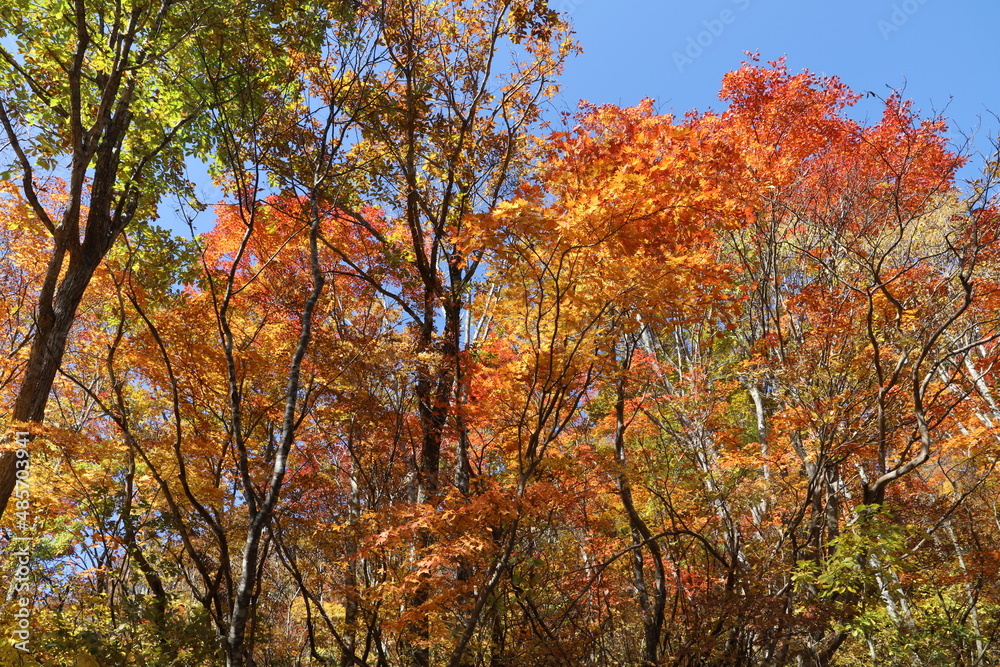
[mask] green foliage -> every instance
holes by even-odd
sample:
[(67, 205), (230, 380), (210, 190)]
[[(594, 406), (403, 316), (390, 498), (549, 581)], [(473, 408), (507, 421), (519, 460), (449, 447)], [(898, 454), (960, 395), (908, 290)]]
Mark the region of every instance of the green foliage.
[[(855, 520), (841, 533), (828, 541), (827, 555), (820, 560), (799, 561), (793, 579), (801, 585), (816, 586), (821, 598), (834, 599), (847, 595), (866, 597), (877, 596), (881, 585), (892, 585), (892, 573), (905, 563), (898, 559), (905, 551), (906, 539), (905, 530), (892, 520), (890, 511), (883, 506), (858, 505), (855, 509)], [(880, 580), (889, 584), (879, 584)]]

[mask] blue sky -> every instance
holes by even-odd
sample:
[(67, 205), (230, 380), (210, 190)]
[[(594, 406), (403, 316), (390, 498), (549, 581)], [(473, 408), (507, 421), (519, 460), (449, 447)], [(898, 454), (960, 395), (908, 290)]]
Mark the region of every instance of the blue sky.
[[(989, 149), (988, 135), (997, 133), (1000, 124), (989, 112), (1000, 112), (1000, 0), (613, 0), (550, 0), (550, 7), (569, 14), (584, 52), (568, 64), (558, 107), (572, 110), (581, 98), (595, 103), (634, 104), (646, 96), (657, 100), (660, 111), (682, 114), (693, 108), (722, 107), (716, 96), (724, 73), (739, 67), (747, 51), (759, 51), (764, 61), (787, 55), (789, 68), (837, 76), (857, 92), (873, 91), (883, 97), (898, 88), (926, 115), (943, 112), (957, 131), (970, 133), (982, 125), (976, 144), (981, 150)], [(879, 110), (873, 101), (859, 104), (858, 114), (878, 118)]]

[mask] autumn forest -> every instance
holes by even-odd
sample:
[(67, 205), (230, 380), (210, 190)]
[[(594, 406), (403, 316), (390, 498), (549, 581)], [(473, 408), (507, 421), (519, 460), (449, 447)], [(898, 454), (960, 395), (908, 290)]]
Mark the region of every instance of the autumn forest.
[[(957, 145), (943, 118), (920, 114), (902, 94), (863, 97), (839, 80), (750, 56), (720, 83), (718, 109), (666, 116), (652, 100), (630, 108), (582, 103), (574, 114), (554, 112), (560, 74), (578, 50), (569, 19), (541, 0), (5, 0), (0, 3), (0, 513), (0, 666), (90, 667), (979, 666), (1000, 665), (1000, 217), (997, 162)], [(197, 193), (207, 178), (222, 195), (210, 202)]]

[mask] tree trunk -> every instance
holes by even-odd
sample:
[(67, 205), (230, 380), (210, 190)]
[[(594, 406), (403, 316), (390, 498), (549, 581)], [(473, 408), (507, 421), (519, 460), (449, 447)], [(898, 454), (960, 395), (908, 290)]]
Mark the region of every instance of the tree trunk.
[[(61, 364), (68, 336), (73, 323), (76, 311), (96, 267), (96, 263), (72, 260), (51, 304), (42, 303), (39, 307), (37, 329), (31, 348), (24, 379), (19, 389), (11, 417), (14, 422), (39, 424), (43, 422), (47, 400), (56, 374)], [(0, 518), (4, 513), (16, 483), (16, 451), (9, 450), (0, 454)], [(62, 253), (56, 253), (50, 262), (49, 273), (57, 275), (62, 261)]]

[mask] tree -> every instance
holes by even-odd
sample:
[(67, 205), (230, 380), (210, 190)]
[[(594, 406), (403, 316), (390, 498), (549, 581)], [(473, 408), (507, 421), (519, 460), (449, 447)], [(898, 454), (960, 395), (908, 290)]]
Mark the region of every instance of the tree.
[[(119, 108), (118, 149), (97, 141), (79, 179), (57, 180), (61, 159), (77, 165), (73, 141), (38, 140), (100, 108), (104, 88), (80, 73), (80, 113), (41, 104), (39, 131), (26, 131), (31, 96), (59, 94), (57, 48), (7, 63), (32, 87), (1, 102), (15, 167), (29, 176), (4, 186), (0, 209), (4, 327), (0, 329), (0, 392), (13, 404), (34, 361), (31, 309), (69, 294), (68, 276), (79, 289), (50, 382), (45, 424), (35, 423), (32, 506), (45, 520), (19, 593), (35, 603), (33, 663), (260, 665), (817, 665), (898, 662), (982, 664), (997, 656), (996, 522), (998, 285), (995, 164), (966, 192), (954, 185), (961, 158), (948, 148), (942, 119), (923, 120), (899, 95), (876, 101), (881, 118), (859, 123), (848, 110), (862, 100), (837, 80), (752, 61), (724, 78), (723, 111), (660, 116), (650, 100), (632, 108), (587, 105), (539, 137), (540, 106), (573, 46), (565, 20), (535, 1), (392, 2), (324, 6), (301, 26), (285, 4), (224, 17), (205, 7), (185, 30), (173, 23), (175, 2), (157, 14), (174, 42), (160, 60), (201, 74), (161, 109), (153, 101), (167, 84), (147, 61), (125, 60), (106, 125), (81, 131), (107, 138)], [(209, 233), (183, 240), (149, 224), (167, 186), (183, 186), (184, 151), (214, 156), (213, 175), (226, 194)], [(259, 46), (225, 42), (230, 21), (277, 33)], [(104, 62), (79, 21), (83, 72)], [(140, 11), (131, 44), (154, 34)], [(148, 101), (149, 117), (128, 116)]]
[[(76, 0), (70, 4), (21, 2), (6, 3), (0, 14), (0, 36), (8, 41), (0, 51), (0, 78), (6, 95), (0, 103), (0, 119), (7, 141), (8, 173), (19, 173), (20, 195), (29, 206), (32, 224), (42, 227), (50, 234), (49, 262), (38, 292), (31, 348), (10, 417), (14, 423), (42, 422), (51, 386), (61, 362), (77, 309), (96, 269), (125, 228), (154, 219), (161, 197), (168, 192), (189, 193), (192, 186), (184, 177), (184, 159), (190, 155), (206, 156), (214, 140), (207, 130), (207, 108), (226, 101), (210, 94), (204, 79), (232, 79), (228, 92), (261, 93), (260, 87), (248, 88), (255, 74), (266, 77), (268, 64), (248, 63), (246, 53), (223, 36), (239, 20), (250, 35), (259, 35), (265, 24), (250, 11), (230, 11), (210, 2), (143, 2), (122, 4)], [(280, 25), (292, 28), (266, 40), (276, 52), (315, 37), (310, 22), (281, 17), (294, 6), (278, 4), (270, 7)], [(13, 452), (0, 453), (0, 515), (6, 506), (15, 480)], [(46, 208), (46, 201), (60, 173), (65, 187), (57, 209)]]

